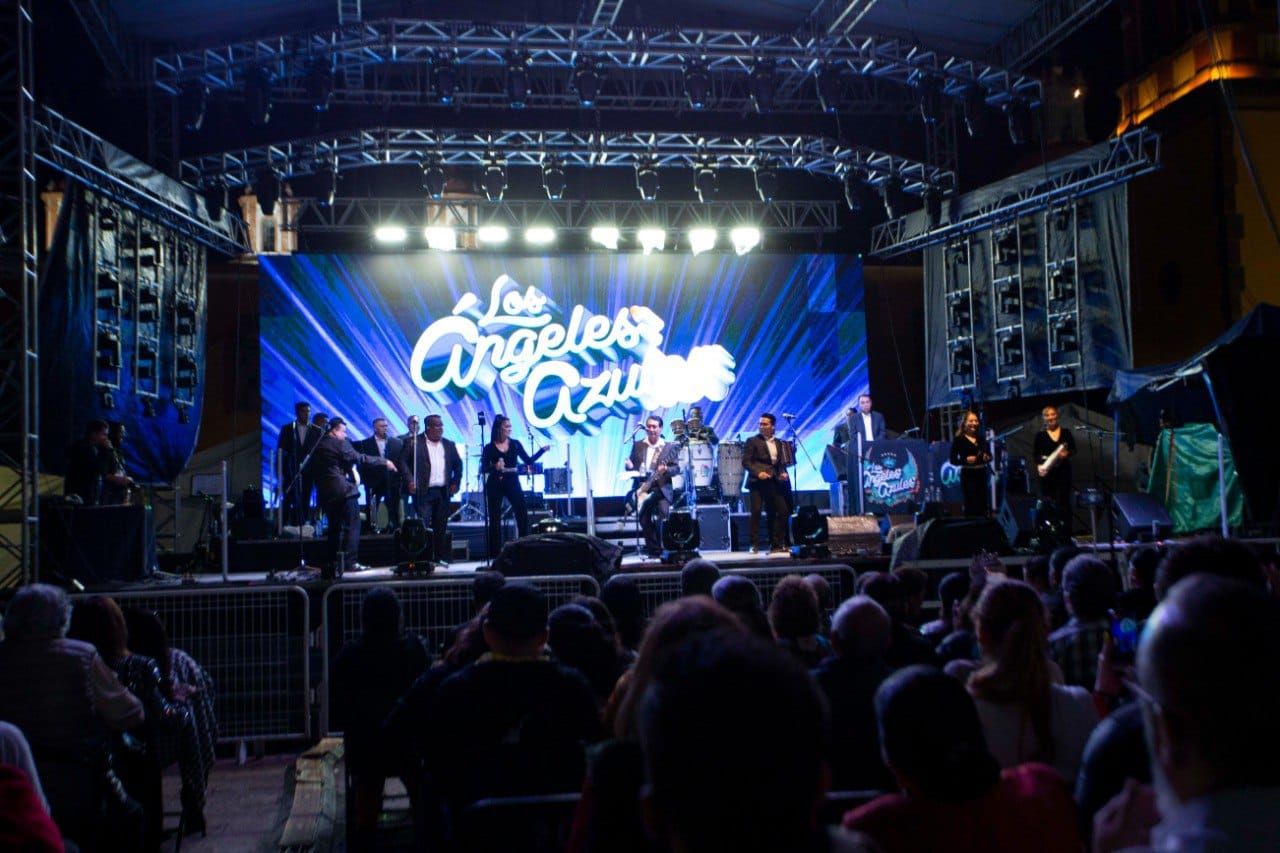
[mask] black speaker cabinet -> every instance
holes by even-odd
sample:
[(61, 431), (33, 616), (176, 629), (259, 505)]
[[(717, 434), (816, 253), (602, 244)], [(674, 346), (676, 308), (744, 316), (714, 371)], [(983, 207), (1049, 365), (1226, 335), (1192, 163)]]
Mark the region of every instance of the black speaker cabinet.
[(1155, 496), (1145, 493), (1116, 493), (1113, 498), (1113, 514), (1120, 537), (1126, 541), (1150, 541), (1167, 537), (1172, 533), (1173, 525), (1172, 520), (1164, 506)]
[(143, 506), (83, 506), (65, 503), (60, 499), (42, 501), (40, 508), (40, 581), (62, 584), (75, 580), (89, 587), (140, 581), (150, 574), (156, 563), (154, 525), (151, 509)]

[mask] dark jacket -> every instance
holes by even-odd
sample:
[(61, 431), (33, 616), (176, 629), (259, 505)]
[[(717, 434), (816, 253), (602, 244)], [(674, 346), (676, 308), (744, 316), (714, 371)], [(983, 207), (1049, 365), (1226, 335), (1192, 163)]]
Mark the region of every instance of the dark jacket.
[(785, 472), (794, 460), (794, 450), (791, 443), (775, 436), (777, 448), (777, 463), (772, 463), (766, 439), (758, 434), (745, 441), (743, 463), (748, 472), (748, 486), (755, 489), (760, 485), (759, 472), (770, 471), (773, 475), (772, 479), (776, 481), (778, 473)]
[(297, 438), (296, 421), (291, 421), (281, 427), (277, 439), (277, 447), (282, 453), (282, 470), (292, 476), (305, 458), (312, 451), (324, 434), (320, 427), (308, 423), (304, 440), (299, 442)]
[[(450, 493), (454, 492), (460, 486), (462, 478), (462, 461), (455, 442), (442, 438), (446, 467), (445, 481)], [(417, 475), (416, 489), (419, 495), (424, 494), (430, 482), (431, 474), (426, 435), (420, 434), (416, 437)], [(414, 443), (405, 441), (396, 462), (402, 482), (406, 486), (414, 477)]]
[[(664, 453), (671, 457), (665, 461), (668, 470), (662, 474), (657, 476), (649, 492), (660, 489), (665, 499), (669, 502), (673, 502), (672, 476), (679, 471), (679, 446), (672, 442), (666, 442), (659, 451), (657, 459), (661, 459)], [(629, 458), (634, 470), (648, 474), (645, 467), (648, 450), (647, 441), (634, 442)], [(647, 480), (648, 476), (637, 478), (636, 483), (637, 488)]]
[[(872, 437), (868, 440), (881, 440), (885, 439), (885, 423), (883, 415), (877, 411), (871, 411), (870, 414), (872, 430)], [(848, 443), (850, 439), (849, 426), (847, 422), (836, 425), (834, 433), (834, 444), (841, 445)], [(857, 412), (851, 420), (855, 431), (860, 431), (863, 425), (861, 412)], [(864, 443), (868, 439), (864, 435)]]
[[(361, 466), (359, 471), (361, 479), (367, 489), (385, 495), (398, 474), (394, 474), (385, 468), (385, 465), (380, 464), (375, 466)], [(359, 452), (368, 455), (392, 460), (399, 467), (399, 460), (402, 450), (402, 442), (397, 438), (387, 436), (384, 454), (379, 454), (375, 437), (371, 436), (358, 442), (353, 443), (353, 447)]]
[(831, 657), (811, 671), (829, 701), (831, 713), (832, 746), (831, 761), (833, 790), (893, 790), (896, 786), (881, 757), (873, 699), (877, 688), (893, 672), (883, 660)]
[(348, 439), (339, 439), (332, 435), (326, 435), (318, 444), (309, 467), (315, 482), (319, 502), (323, 505), (344, 497), (358, 496), (358, 487), (350, 475), (355, 465), (382, 465), (385, 469), (385, 459), (358, 453)]
[(402, 696), (430, 664), (430, 654), (421, 638), (411, 633), (380, 639), (361, 636), (343, 646), (333, 662), (333, 706), (335, 726), (344, 733), (347, 765), (355, 772), (386, 772), (393, 774), (407, 766), (410, 759), (404, 755), (404, 745), (385, 741), (381, 736), (382, 722)]

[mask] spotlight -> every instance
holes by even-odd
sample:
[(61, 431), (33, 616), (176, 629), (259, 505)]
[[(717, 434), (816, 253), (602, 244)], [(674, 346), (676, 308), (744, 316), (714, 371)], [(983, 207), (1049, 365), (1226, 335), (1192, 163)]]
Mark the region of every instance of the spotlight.
[(608, 249), (617, 250), (620, 234), (619, 229), (613, 226), (594, 226), (590, 232), (590, 237), (591, 241)]
[(652, 159), (644, 159), (637, 164), (636, 181), (642, 200), (651, 201), (656, 200), (660, 187), (659, 174), (656, 165)]
[(542, 172), (543, 176), (543, 186), (550, 201), (560, 201), (566, 189), (566, 178), (564, 169), (558, 158), (552, 157), (544, 164)]
[(436, 96), (440, 104), (447, 106), (453, 104), (458, 87), (457, 74), (453, 60), (446, 56), (438, 55), (432, 65), (431, 71), (432, 85)]
[(927, 124), (935, 124), (938, 120), (941, 107), (940, 103), (942, 90), (942, 82), (935, 77), (923, 76), (919, 82), (919, 105), (922, 120)]
[(336, 161), (328, 168), (327, 175), (326, 193), (322, 200), (324, 206), (332, 207), (336, 200), (340, 175)]
[(906, 194), (899, 178), (890, 178), (880, 187), (884, 209), (887, 217), (891, 220), (905, 214), (907, 202)]
[(272, 109), (272, 75), (264, 66), (254, 66), (245, 73), (244, 94), (246, 110), (250, 124), (256, 127), (265, 126), (269, 121)]
[(756, 191), (762, 202), (771, 203), (776, 196), (778, 181), (778, 172), (775, 161), (764, 160), (756, 167), (754, 174)]
[(439, 160), (429, 160), (422, 163), (422, 171), (423, 175), (422, 184), (429, 198), (433, 200), (440, 200), (445, 192), (446, 180), (445, 172)]
[(761, 240), (761, 234), (760, 229), (754, 226), (740, 226), (732, 229), (730, 233), (730, 237), (736, 254), (740, 256), (747, 253), (759, 245)]
[(484, 167), (482, 178), (482, 187), (488, 201), (496, 203), (502, 200), (507, 186), (507, 178), (505, 166), (497, 160), (489, 160)]
[(942, 216), (942, 196), (940, 191), (930, 186), (923, 194), (922, 198), (929, 227), (935, 227), (940, 224)]
[(683, 70), (684, 82), (684, 92), (691, 107), (696, 110), (704, 108), (708, 101), (711, 88), (711, 82), (705, 66), (701, 61), (693, 60), (686, 63)]
[(447, 226), (426, 226), (423, 231), (423, 235), (427, 242), (429, 248), (438, 251), (454, 251), (457, 247), (457, 236), (454, 228)]
[(700, 529), (698, 521), (688, 510), (674, 510), (661, 524), (661, 538), (664, 548), (661, 558), (664, 562), (686, 562), (697, 557), (700, 544)]
[(666, 233), (664, 229), (653, 227), (642, 228), (637, 232), (637, 237), (644, 254), (648, 255), (654, 251), (660, 251), (664, 249), (666, 238)]
[(525, 230), (525, 241), (532, 245), (546, 245), (555, 241), (555, 233), (554, 229), (544, 226), (531, 226)]
[(486, 225), (480, 227), (477, 231), (477, 240), (485, 244), (496, 245), (505, 243), (509, 238), (509, 231), (505, 226), (499, 225)]
[(773, 108), (777, 85), (776, 61), (770, 59), (759, 60), (748, 76), (751, 104), (758, 113), (769, 113)]
[(818, 99), (823, 112), (832, 113), (837, 112), (839, 99), (842, 95), (844, 83), (843, 76), (837, 66), (823, 66), (818, 70), (815, 81)]
[(689, 230), (688, 239), (692, 253), (696, 256), (714, 248), (717, 237), (716, 229), (708, 227), (696, 227)]
[(377, 242), (384, 244), (401, 244), (405, 242), (407, 238), (407, 232), (404, 227), (396, 225), (383, 225), (377, 227), (374, 233), (374, 237)]
[(324, 112), (328, 110), (333, 93), (334, 83), (334, 72), (332, 59), (327, 56), (313, 58), (307, 66), (305, 81), (306, 97), (315, 112)]
[(254, 183), (254, 190), (260, 207), (264, 214), (269, 217), (273, 215), (275, 205), (279, 197), (279, 191), (278, 176), (270, 168), (263, 168), (258, 171)]
[(952, 384), (970, 384), (973, 378), (973, 350), (972, 343), (967, 340), (953, 341), (950, 345), (949, 351), (951, 366)]
[(526, 107), (529, 91), (529, 79), (528, 74), (529, 62), (528, 58), (519, 53), (514, 52), (508, 55), (506, 70), (506, 92), (509, 106), (514, 109), (522, 109)]
[(1000, 332), (997, 338), (997, 352), (999, 360), (1001, 366), (1009, 368), (1020, 368), (1023, 364), (1023, 342), (1022, 335), (1010, 331)]
[(227, 198), (227, 187), (220, 181), (204, 189), (204, 196), (207, 216), (214, 222), (220, 221), (226, 208)]
[(398, 555), (402, 558), (394, 570), (395, 574), (431, 573), (436, 567), (434, 560), (441, 556), (433, 553), (433, 537), (431, 531), (420, 518), (407, 518), (397, 530), (394, 537)]
[(589, 107), (593, 106), (598, 96), (602, 83), (602, 78), (594, 59), (585, 55), (580, 55), (575, 62), (572, 79), (572, 87), (577, 93), (581, 107)]
[(984, 90), (977, 85), (969, 88), (962, 102), (962, 110), (963, 120), (968, 136), (972, 138), (978, 136), (985, 130), (986, 120), (986, 107)]
[(790, 552), (793, 558), (829, 557), (830, 553), (827, 543), (829, 538), (828, 519), (819, 513), (815, 506), (801, 506), (789, 519), (790, 536), (793, 543)]
[(96, 361), (98, 369), (111, 370), (121, 367), (121, 344), (117, 332), (99, 328), (96, 335)]
[(851, 212), (857, 214), (862, 211), (865, 186), (861, 177), (853, 168), (849, 168), (844, 173), (842, 182), (845, 201)]
[(1050, 345), (1051, 355), (1058, 355), (1079, 352), (1079, 337), (1075, 321), (1073, 317), (1068, 316), (1055, 319), (1050, 326)]
[(1030, 123), (1030, 112), (1026, 105), (1016, 101), (1008, 101), (1002, 108), (1007, 120), (1008, 134), (1013, 145), (1025, 145), (1029, 139)]
[(197, 131), (201, 129), (206, 113), (209, 90), (202, 80), (188, 82), (182, 86), (179, 95), (179, 111), (182, 124), (185, 129), (191, 131)]
[(704, 162), (695, 167), (694, 180), (695, 190), (701, 202), (708, 203), (714, 199), (717, 191), (717, 172), (709, 162)]

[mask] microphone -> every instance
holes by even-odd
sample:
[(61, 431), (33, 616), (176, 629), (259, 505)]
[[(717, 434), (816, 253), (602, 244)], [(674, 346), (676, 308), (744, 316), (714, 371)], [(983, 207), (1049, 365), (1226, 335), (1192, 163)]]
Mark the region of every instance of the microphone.
[(797, 416), (791, 413), (783, 413), (781, 415), (784, 419), (791, 420), (795, 419)]
[(900, 432), (900, 436), (905, 436), (920, 432), (920, 427), (913, 427), (901, 433)]
[(486, 425), (486, 416), (484, 411), (478, 411), (478, 424), (482, 427)]

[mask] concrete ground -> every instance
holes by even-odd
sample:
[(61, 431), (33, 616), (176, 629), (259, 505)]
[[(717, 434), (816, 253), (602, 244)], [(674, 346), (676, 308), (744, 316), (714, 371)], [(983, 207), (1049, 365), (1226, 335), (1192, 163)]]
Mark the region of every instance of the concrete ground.
[[(181, 842), (182, 853), (275, 853), (292, 804), (295, 754), (250, 758), (246, 764), (238, 765), (234, 759), (218, 760), (210, 777), (205, 814), (208, 836), (188, 835)], [(181, 810), (179, 798), (179, 779), (176, 766), (167, 769), (164, 778), (166, 829), (175, 827)], [(161, 847), (165, 853), (176, 849), (175, 840), (169, 839)]]

